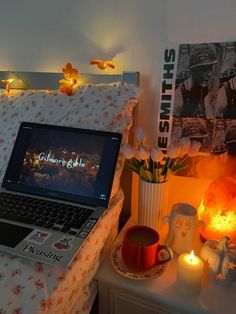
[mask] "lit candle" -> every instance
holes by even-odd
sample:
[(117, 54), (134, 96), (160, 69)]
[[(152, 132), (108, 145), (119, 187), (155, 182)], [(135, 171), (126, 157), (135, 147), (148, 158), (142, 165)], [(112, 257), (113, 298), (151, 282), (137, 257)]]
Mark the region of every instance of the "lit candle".
[(194, 253), (192, 250), (191, 254), (185, 253), (186, 254), (182, 254), (178, 257), (177, 266), (177, 282), (181, 291), (182, 292), (186, 294), (191, 295), (197, 294), (200, 292), (203, 273), (204, 271), (204, 263), (200, 257), (194, 255)]

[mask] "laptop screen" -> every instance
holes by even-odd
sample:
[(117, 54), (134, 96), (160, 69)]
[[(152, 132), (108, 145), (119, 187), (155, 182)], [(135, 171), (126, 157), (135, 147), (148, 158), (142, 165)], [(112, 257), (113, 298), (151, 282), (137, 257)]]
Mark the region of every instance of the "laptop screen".
[(20, 127), (17, 137), (2, 185), (8, 189), (50, 197), (72, 201), (81, 202), (88, 204), (106, 206), (108, 205), (121, 139), (121, 134), (112, 132), (89, 130), (23, 122)]

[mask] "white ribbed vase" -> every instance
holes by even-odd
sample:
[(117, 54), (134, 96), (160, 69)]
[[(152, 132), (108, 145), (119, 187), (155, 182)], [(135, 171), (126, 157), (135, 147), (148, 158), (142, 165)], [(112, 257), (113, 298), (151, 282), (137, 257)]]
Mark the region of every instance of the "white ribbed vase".
[(144, 181), (140, 177), (139, 182), (139, 188), (138, 211), (138, 223), (144, 225), (151, 227), (158, 231), (160, 233), (162, 232), (163, 222), (163, 217), (168, 216), (169, 212), (167, 207), (168, 205), (168, 198), (169, 182), (157, 183), (152, 183)]

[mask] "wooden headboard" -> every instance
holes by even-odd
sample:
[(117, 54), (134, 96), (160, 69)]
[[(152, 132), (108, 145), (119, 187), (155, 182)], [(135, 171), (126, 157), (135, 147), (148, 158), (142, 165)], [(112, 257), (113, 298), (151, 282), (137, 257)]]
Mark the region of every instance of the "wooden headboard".
[[(31, 72), (5, 71), (0, 71), (0, 84), (0, 88), (5, 88), (5, 84), (1, 82), (1, 80), (5, 80), (14, 79), (10, 84), (11, 89), (15, 89), (26, 90), (30, 89), (35, 90), (57, 90), (59, 87), (59, 80), (64, 78), (64, 73)], [(124, 72), (120, 74), (109, 74), (104, 72), (101, 74), (94, 74), (80, 73), (81, 78), (84, 83), (89, 83), (94, 84), (105, 83), (105, 84), (114, 82), (121, 81), (136, 85), (138, 86), (139, 84), (140, 75), (139, 72)], [(122, 175), (121, 180), (121, 185), (125, 194), (125, 198), (122, 212), (120, 218), (120, 225), (122, 226), (126, 221), (129, 217), (131, 213), (131, 209), (132, 177), (132, 173), (129, 169), (125, 168)], [(133, 127), (130, 131), (129, 140), (130, 144), (133, 144), (134, 137), (133, 134)], [(134, 125), (136, 125), (137, 109), (135, 109), (134, 116)]]

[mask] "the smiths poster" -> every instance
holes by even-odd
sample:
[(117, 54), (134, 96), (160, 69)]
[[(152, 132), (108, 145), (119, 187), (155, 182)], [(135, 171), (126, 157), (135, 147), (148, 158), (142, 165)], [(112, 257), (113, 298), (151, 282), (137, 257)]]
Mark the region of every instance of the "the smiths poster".
[(187, 159), (188, 167), (178, 175), (201, 178), (214, 178), (220, 175), (236, 175), (236, 42), (223, 42), (221, 43), (182, 44), (177, 47), (172, 47), (165, 50), (161, 81), (160, 104), (158, 120), (158, 146), (165, 150), (170, 143), (177, 143), (183, 137), (188, 137), (192, 141), (200, 141), (202, 145), (199, 156)]

